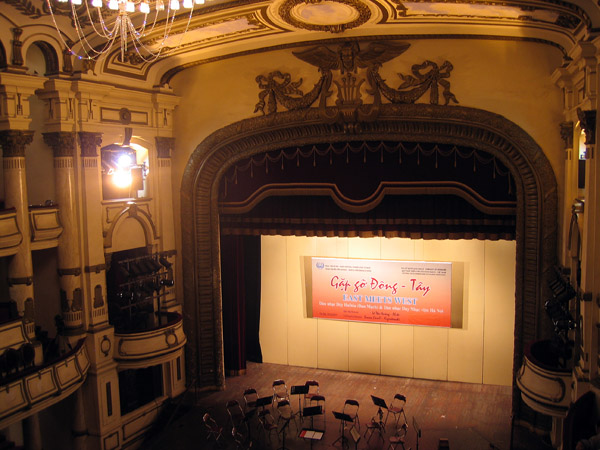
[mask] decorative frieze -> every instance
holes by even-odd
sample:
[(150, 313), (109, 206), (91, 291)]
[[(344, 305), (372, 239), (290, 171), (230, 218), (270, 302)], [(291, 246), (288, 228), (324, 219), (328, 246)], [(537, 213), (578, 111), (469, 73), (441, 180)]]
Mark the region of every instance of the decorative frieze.
[[(300, 110), (309, 108), (318, 101), (319, 115), (328, 123), (341, 123), (344, 127), (344, 131), (356, 133), (365, 122), (372, 122), (378, 118), (383, 98), (394, 104), (413, 104), (429, 91), (429, 104), (439, 104), (440, 93), (446, 105), (459, 102), (450, 90), (449, 76), (454, 67), (447, 60), (440, 65), (429, 60), (413, 65), (411, 75), (399, 74), (401, 82), (397, 88), (393, 88), (380, 76), (379, 71), (382, 64), (396, 58), (409, 48), (411, 44), (379, 41), (369, 43), (366, 49), (361, 49), (357, 42), (347, 42), (341, 45), (335, 50), (323, 45), (316, 46), (303, 51), (293, 53), (296, 57), (318, 68), (321, 77), (310, 91), (305, 94), (300, 88), (302, 80), (294, 81), (290, 74), (279, 71), (274, 71), (265, 76), (259, 75), (256, 80), (260, 89), (259, 98), (254, 111), (267, 115), (277, 113), (279, 104), (289, 110)], [(336, 86), (335, 106), (327, 106), (327, 102), (332, 93), (332, 84)], [(367, 102), (362, 97), (364, 92), (372, 98)], [(368, 89), (361, 88), (366, 82)]]

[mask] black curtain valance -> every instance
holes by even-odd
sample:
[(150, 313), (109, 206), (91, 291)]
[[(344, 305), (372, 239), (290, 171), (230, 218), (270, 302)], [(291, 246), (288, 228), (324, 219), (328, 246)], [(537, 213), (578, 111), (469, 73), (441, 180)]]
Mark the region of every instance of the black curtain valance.
[(222, 179), (219, 201), (222, 234), (245, 235), (275, 234), (318, 236), (407, 237), (417, 239), (515, 239), (515, 183), (506, 167), (491, 155), (471, 149), (451, 146), (380, 142), (352, 142), (338, 145), (317, 145), (286, 149), (255, 156), (235, 164)]

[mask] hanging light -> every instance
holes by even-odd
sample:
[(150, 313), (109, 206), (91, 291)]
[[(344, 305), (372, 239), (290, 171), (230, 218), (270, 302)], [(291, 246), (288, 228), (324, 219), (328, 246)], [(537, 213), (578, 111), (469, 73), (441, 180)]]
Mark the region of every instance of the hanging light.
[[(183, 8), (187, 13), (187, 23), (183, 31), (177, 31), (180, 36), (178, 45), (166, 45), (171, 34), (180, 6), (179, 0), (121, 0), (46, 0), (53, 22), (64, 45), (72, 54), (82, 60), (95, 60), (104, 55), (111, 53), (114, 45), (120, 45), (120, 61), (125, 62), (129, 51), (133, 50), (137, 58), (147, 62), (155, 60), (167, 49), (172, 50), (180, 46), (188, 30), (194, 9), (194, 5), (203, 4), (204, 0), (183, 0)], [(76, 34), (75, 45), (65, 36), (64, 29), (58, 26), (57, 19), (59, 3), (70, 3), (70, 15)]]

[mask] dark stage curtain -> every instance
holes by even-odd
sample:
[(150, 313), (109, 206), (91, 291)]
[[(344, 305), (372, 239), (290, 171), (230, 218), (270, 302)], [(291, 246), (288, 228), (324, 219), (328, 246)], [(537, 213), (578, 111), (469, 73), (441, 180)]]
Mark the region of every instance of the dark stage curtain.
[(221, 263), (223, 318), (224, 359), (226, 373), (237, 374), (244, 371), (246, 367), (246, 360), (262, 362), (262, 357), (258, 335), (260, 316), (260, 237), (238, 236), (226, 235), (221, 237)]
[(252, 235), (357, 236), (404, 237), (414, 239), (502, 239), (511, 240), (515, 238), (516, 188), (510, 171), (495, 157), (477, 150), (453, 146), (379, 142), (351, 142), (280, 150), (254, 156), (231, 167), (221, 181), (219, 201), (222, 234)]

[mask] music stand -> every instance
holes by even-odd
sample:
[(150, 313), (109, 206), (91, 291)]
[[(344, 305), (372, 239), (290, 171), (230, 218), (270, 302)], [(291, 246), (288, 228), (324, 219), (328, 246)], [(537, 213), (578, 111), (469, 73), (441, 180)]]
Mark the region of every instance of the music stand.
[(344, 434), (346, 426), (345, 425), (346, 422), (352, 422), (353, 420), (351, 416), (345, 413), (341, 412), (333, 411), (333, 414), (336, 419), (340, 420), (340, 435), (332, 444), (333, 446), (336, 442), (341, 440), (342, 448), (346, 447), (348, 444), (347, 439)]
[(267, 397), (258, 398), (256, 401), (256, 405), (258, 409), (259, 406), (263, 410), (266, 405), (272, 404), (273, 395), (270, 396), (265, 396)]
[(324, 432), (319, 430), (314, 430), (313, 419), (315, 415), (319, 415), (323, 413), (322, 406), (320, 405), (315, 406), (305, 407), (303, 413), (303, 417), (311, 417), (311, 429), (303, 429), (299, 435), (305, 439), (310, 439), (310, 448), (312, 449), (314, 439), (315, 440), (321, 440)]
[(367, 424), (367, 429), (365, 432), (365, 437), (370, 430), (369, 438), (367, 440), (368, 443), (374, 431), (377, 430), (382, 440), (385, 441), (384, 432), (385, 428), (385, 424), (383, 418), (383, 413), (382, 408), (387, 409), (386, 403), (384, 399), (371, 395), (372, 400), (374, 404), (378, 407), (377, 415), (379, 419), (377, 422), (373, 416), (370, 423)]
[(415, 430), (416, 434), (416, 439), (417, 437), (416, 444), (416, 450), (420, 449), (419, 448), (419, 439), (421, 438), (422, 432), (422, 431), (416, 420), (416, 419), (413, 415), (413, 426)]
[(298, 411), (294, 414), (296, 414), (300, 415), (301, 419), (303, 418), (302, 411), (300, 396), (301, 395), (308, 393), (309, 389), (309, 385), (296, 385), (291, 387), (290, 395), (298, 395), (298, 399), (299, 405)]
[(371, 395), (372, 400), (375, 405), (378, 406), (378, 410), (377, 414), (379, 417), (379, 423), (382, 430), (385, 430), (385, 425), (383, 419), (383, 413), (382, 408), (388, 410), (387, 405), (384, 399)]
[(357, 429), (356, 426), (353, 426), (350, 430), (350, 434), (355, 443), (355, 450), (357, 450), (358, 442), (359, 442), (361, 438), (360, 434)]

